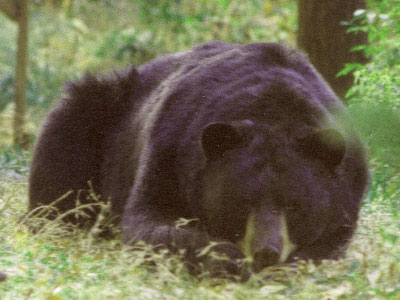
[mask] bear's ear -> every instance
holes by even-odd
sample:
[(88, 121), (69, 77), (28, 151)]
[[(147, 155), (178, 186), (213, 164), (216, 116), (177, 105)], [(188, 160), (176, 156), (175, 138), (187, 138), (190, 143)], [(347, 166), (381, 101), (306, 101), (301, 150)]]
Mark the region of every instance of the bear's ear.
[(233, 125), (222, 123), (213, 123), (206, 126), (203, 130), (201, 140), (201, 144), (206, 157), (209, 160), (214, 160), (222, 157), (225, 152), (239, 147), (243, 144), (243, 140), (238, 131)]
[(318, 159), (324, 162), (332, 169), (340, 165), (343, 159), (346, 150), (345, 141), (341, 133), (334, 129), (323, 129), (304, 138), (299, 141), (300, 151), (306, 156), (310, 158)]

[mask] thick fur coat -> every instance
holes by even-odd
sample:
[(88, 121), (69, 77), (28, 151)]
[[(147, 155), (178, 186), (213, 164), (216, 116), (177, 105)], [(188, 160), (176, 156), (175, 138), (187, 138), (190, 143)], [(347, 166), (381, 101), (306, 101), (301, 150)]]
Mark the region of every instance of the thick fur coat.
[[(263, 43), (241, 46), (213, 41), (176, 55), (166, 55), (140, 67), (106, 77), (85, 76), (82, 80), (68, 85), (67, 94), (49, 115), (38, 139), (31, 167), (29, 193), (29, 211), (51, 203), (68, 192), (73, 191), (54, 204), (60, 213), (75, 208), (77, 199), (82, 205), (94, 201), (88, 195), (89, 182), (102, 201), (110, 201), (114, 218), (120, 226), (124, 243), (140, 241), (173, 249), (185, 249), (188, 262), (202, 261), (196, 253), (211, 241), (219, 242), (215, 250), (227, 255), (232, 262), (225, 271), (235, 273), (241, 265), (235, 261), (247, 255), (252, 257), (255, 270), (275, 263), (303, 259), (337, 258), (342, 254), (355, 229), (361, 202), (368, 183), (367, 163), (362, 145), (347, 116), (341, 103), (321, 77), (302, 54), (277, 44)], [(68, 215), (66, 221), (82, 224), (93, 221), (98, 210), (93, 210), (87, 218)], [(192, 220), (182, 227), (176, 224), (182, 219)]]

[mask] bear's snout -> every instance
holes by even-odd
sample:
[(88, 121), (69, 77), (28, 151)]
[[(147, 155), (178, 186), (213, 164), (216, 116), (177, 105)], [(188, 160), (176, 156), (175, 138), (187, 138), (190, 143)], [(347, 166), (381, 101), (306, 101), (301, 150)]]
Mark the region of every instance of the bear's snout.
[(277, 263), (284, 263), (290, 255), (297, 247), (291, 240), (288, 229), (286, 217), (285, 213), (264, 207), (256, 210), (251, 213), (248, 218), (244, 238), (237, 243), (239, 247), (250, 261), (252, 262), (253, 268), (256, 272), (261, 270), (265, 267), (273, 265)]

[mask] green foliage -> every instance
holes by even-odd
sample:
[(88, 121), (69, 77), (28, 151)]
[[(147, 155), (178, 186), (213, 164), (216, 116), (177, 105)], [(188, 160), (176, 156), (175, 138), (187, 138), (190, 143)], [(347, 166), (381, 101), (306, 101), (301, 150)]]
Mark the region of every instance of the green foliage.
[(11, 102), (12, 102), (14, 90), (13, 82), (14, 78), (13, 74), (14, 72), (14, 66), (13, 59), (10, 59), (15, 51), (15, 44), (14, 37), (16, 34), (16, 26), (11, 22), (7, 21), (6, 17), (0, 13), (0, 112)]
[[(33, 2), (30, 18), (29, 53), (30, 64), (28, 71), (27, 102), (32, 109), (48, 110), (50, 105), (60, 97), (60, 92), (65, 81), (77, 78), (87, 70), (95, 72), (125, 67), (132, 63), (140, 65), (161, 54), (183, 51), (197, 44), (213, 40), (220, 40), (238, 43), (261, 41), (287, 41), (294, 44), (294, 29), (297, 17), (292, 12), (296, 4), (287, 0), (273, 1), (266, 6), (262, 0), (243, 1), (177, 0), (164, 0), (160, 1), (136, 0), (111, 1), (101, 0), (95, 1), (47, 0)], [(15, 24), (0, 13), (0, 111), (12, 102), (14, 91), (13, 85), (16, 32)]]
[(349, 92), (348, 97), (355, 98), (356, 101), (367, 101), (366, 97), (360, 100), (361, 97), (353, 97), (353, 95), (369, 95), (373, 96), (372, 98), (378, 97), (377, 101), (373, 100), (368, 101), (381, 104), (390, 101), (392, 106), (396, 106), (397, 100), (390, 100), (391, 97), (398, 98), (400, 95), (400, 77), (398, 74), (399, 68), (400, 50), (398, 50), (400, 29), (400, 0), (384, 0), (374, 3), (375, 10), (360, 10), (356, 11), (352, 26), (348, 32), (357, 32), (362, 31), (368, 33), (368, 45), (358, 45), (353, 51), (364, 51), (366, 55), (372, 59), (370, 63), (364, 66), (352, 64), (347, 70), (354, 69), (358, 69), (356, 80), (356, 84), (353, 89)]
[[(357, 46), (357, 50), (364, 51), (372, 60), (364, 66), (360, 65), (349, 65), (345, 71), (355, 70), (355, 84), (346, 95), (349, 100), (349, 108), (355, 121), (360, 129), (363, 136), (369, 146), (373, 159), (372, 164), (380, 168), (385, 168), (386, 171), (376, 170), (376, 174), (386, 174), (390, 177), (394, 173), (400, 172), (400, 63), (400, 53), (398, 47), (400, 43), (400, 0), (384, 0), (371, 3), (372, 9), (365, 11), (361, 10), (356, 12), (353, 26), (349, 31), (364, 31), (368, 33), (369, 44)], [(391, 173), (386, 166), (390, 166)]]
[(0, 149), (0, 179), (2, 173), (7, 172), (12, 172), (19, 175), (26, 176), (28, 172), (28, 162), (30, 159), (30, 154), (29, 152), (14, 148), (13, 147), (1, 146)]

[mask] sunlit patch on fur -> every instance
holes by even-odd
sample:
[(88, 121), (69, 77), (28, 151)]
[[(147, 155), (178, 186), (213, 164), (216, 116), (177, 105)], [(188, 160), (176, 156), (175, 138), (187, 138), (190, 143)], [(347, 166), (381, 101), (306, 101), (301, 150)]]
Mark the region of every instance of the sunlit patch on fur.
[(252, 261), (251, 245), (255, 235), (254, 214), (255, 213), (251, 213), (248, 218), (245, 231), (245, 234), (243, 238), (237, 242), (238, 247), (239, 247), (248, 260)]
[(286, 261), (289, 256), (297, 247), (297, 245), (296, 245), (290, 241), (290, 239), (287, 224), (286, 217), (284, 213), (283, 212), (280, 216), (280, 233), (282, 240), (282, 249), (281, 249), (279, 262), (283, 263), (284, 262)]

